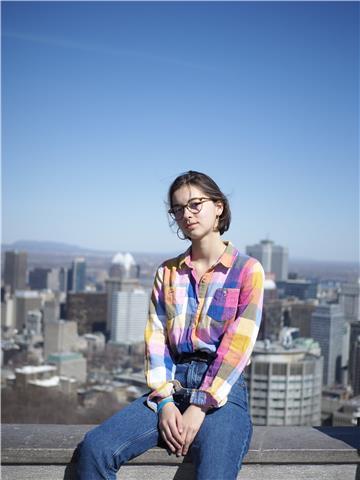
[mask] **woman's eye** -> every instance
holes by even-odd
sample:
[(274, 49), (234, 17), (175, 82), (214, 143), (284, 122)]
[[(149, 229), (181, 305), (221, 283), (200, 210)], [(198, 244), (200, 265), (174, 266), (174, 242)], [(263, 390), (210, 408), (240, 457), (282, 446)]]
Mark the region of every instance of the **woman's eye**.
[(189, 205), (191, 209), (198, 209), (198, 208), (201, 203), (202, 202), (193, 202)]

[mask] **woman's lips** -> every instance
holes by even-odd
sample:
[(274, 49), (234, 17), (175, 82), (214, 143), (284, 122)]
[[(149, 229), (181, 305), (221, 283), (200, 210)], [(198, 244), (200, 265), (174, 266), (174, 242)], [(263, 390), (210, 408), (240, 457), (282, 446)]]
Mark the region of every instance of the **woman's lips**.
[(196, 225), (199, 223), (194, 223), (192, 224), (186, 225), (186, 229), (191, 230), (196, 227)]

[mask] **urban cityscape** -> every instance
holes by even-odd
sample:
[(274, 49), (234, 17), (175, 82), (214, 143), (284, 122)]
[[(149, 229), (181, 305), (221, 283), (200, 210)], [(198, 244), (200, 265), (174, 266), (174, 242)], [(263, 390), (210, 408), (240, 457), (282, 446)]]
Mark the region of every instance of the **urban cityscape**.
[[(360, 428), (359, 113), (359, 1), (201, 1), (109, 1), (6, 1), (1, 2), (2, 126), (1, 353), (2, 479), (76, 479), (84, 446), (83, 464), (94, 465), (99, 475), (84, 473), (83, 478), (150, 479), (204, 479), (234, 480), (236, 467), (244, 467), (237, 479), (360, 479)], [(252, 353), (230, 393), (228, 405), (202, 414), (197, 407), (186, 408), (181, 418), (176, 409), (178, 428), (188, 422), (187, 436), (204, 419), (198, 440), (183, 458), (170, 453), (163, 440), (168, 416), (146, 408), (137, 410), (150, 390), (146, 382), (145, 326), (154, 319), (157, 349), (152, 357), (153, 372), (163, 371), (161, 322), (148, 314), (156, 271), (165, 260), (178, 256), (190, 246), (171, 216), (173, 181), (188, 170), (202, 172), (214, 180), (230, 205), (229, 225), (220, 238), (230, 242), (262, 272), (251, 282), (241, 280), (239, 303), (231, 306), (240, 327), (233, 343), (225, 333), (222, 344), (233, 358), (221, 367), (222, 379), (237, 361), (237, 352)], [(223, 313), (232, 300), (225, 289), (221, 304), (206, 296), (208, 308)], [(244, 310), (245, 298), (261, 294), (264, 279), (263, 311), (250, 302)], [(197, 315), (180, 316), (191, 326), (199, 326)], [(193, 262), (199, 257), (199, 277), (208, 266), (194, 250)], [(185, 382), (195, 381), (197, 365), (192, 364)], [(175, 302), (167, 304), (167, 327), (173, 326), (170, 309)], [(205, 474), (196, 459), (207, 453)], [(191, 340), (195, 332), (188, 328), (182, 337)], [(100, 473), (100, 458), (109, 468)], [(206, 310), (191, 297), (190, 305)], [(226, 467), (226, 474), (217, 474), (217, 467)], [(254, 326), (248, 322), (256, 317), (256, 342)]]
[[(5, 245), (2, 254), (1, 321), (2, 339), (2, 423), (33, 423), (94, 424), (100, 422), (149, 390), (144, 377), (144, 330), (154, 274), (163, 258), (158, 254), (139, 254), (128, 252), (73, 252), (68, 248), (55, 247), (41, 250), (41, 243), (28, 249)], [(360, 345), (359, 278), (356, 264), (340, 266), (333, 271), (329, 268), (295, 264), (287, 247), (267, 238), (246, 247), (246, 254), (260, 260), (265, 272), (264, 303), (260, 331), (245, 376), (248, 386), (250, 411), (255, 426), (356, 426), (360, 413)]]

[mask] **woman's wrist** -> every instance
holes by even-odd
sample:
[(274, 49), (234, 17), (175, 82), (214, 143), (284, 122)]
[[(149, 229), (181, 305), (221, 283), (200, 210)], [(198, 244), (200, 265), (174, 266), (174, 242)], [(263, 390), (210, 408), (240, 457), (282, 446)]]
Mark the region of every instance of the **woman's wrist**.
[(202, 412), (206, 414), (211, 407), (203, 405), (191, 404), (189, 406), (195, 407), (201, 410)]
[(157, 413), (159, 414), (162, 408), (168, 403), (174, 403), (173, 397), (171, 396), (172, 397), (168, 397), (160, 401), (157, 406)]

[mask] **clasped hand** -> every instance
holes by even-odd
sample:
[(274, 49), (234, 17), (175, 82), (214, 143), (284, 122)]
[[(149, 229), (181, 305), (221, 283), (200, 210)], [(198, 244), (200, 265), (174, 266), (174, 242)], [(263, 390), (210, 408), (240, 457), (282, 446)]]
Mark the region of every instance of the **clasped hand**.
[(206, 415), (206, 410), (200, 406), (194, 405), (189, 405), (189, 406), (182, 415), (174, 403), (168, 402), (162, 409), (159, 415), (159, 429), (162, 436), (172, 452), (178, 456), (187, 454), (189, 447), (194, 439)]

